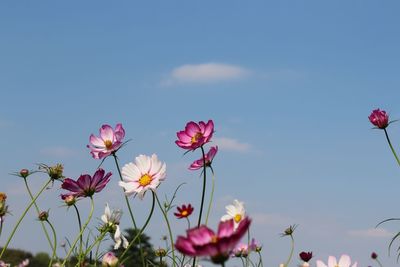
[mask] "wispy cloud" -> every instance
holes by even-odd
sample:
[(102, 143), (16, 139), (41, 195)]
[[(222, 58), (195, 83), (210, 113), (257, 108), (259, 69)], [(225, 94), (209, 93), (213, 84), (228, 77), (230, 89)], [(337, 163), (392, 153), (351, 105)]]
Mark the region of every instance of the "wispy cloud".
[(219, 149), (223, 150), (241, 152), (248, 152), (251, 150), (251, 146), (250, 144), (241, 142), (236, 139), (225, 137), (216, 137), (213, 139), (213, 143), (217, 145)]
[(205, 83), (225, 81), (234, 80), (245, 77), (249, 75), (250, 71), (242, 67), (235, 65), (217, 63), (209, 62), (211, 63), (195, 64), (188, 64), (177, 67), (172, 70), (169, 74), (167, 78), (162, 81), (162, 85), (170, 85), (184, 83)]
[(43, 148), (40, 152), (42, 155), (51, 156), (62, 158), (70, 157), (76, 154), (75, 151), (69, 148), (61, 146), (54, 146), (56, 147), (51, 147)]
[(348, 235), (355, 237), (359, 237), (378, 238), (383, 238), (392, 236), (393, 234), (385, 229), (381, 228), (369, 228), (371, 229), (353, 230), (348, 231)]

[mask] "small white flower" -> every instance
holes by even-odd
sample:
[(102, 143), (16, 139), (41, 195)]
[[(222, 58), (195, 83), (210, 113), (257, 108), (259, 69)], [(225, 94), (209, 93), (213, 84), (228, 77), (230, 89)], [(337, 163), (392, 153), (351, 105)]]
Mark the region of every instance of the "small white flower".
[(129, 244), (126, 238), (121, 234), (119, 226), (117, 225), (115, 233), (113, 238), (115, 242), (114, 248), (115, 250), (119, 248), (121, 246), (121, 242), (123, 247), (123, 248), (127, 248)]
[(101, 218), (104, 224), (103, 229), (113, 235), (112, 237), (115, 243), (114, 248), (114, 249), (118, 249), (121, 245), (121, 243), (124, 248), (127, 248), (128, 244), (129, 244), (127, 240), (121, 233), (119, 225), (122, 214), (122, 211), (118, 209), (114, 210), (110, 210), (108, 203), (106, 203), (105, 211)]
[(128, 163), (122, 168), (122, 172), (123, 181), (119, 181), (119, 185), (124, 188), (126, 196), (129, 196), (133, 194), (138, 194), (141, 199), (143, 199), (145, 193), (148, 189), (155, 191), (158, 186), (159, 186), (160, 182), (164, 180), (166, 176), (166, 164), (159, 161), (157, 155), (153, 154), (152, 156), (140, 155), (135, 158), (135, 162)]
[(244, 203), (239, 201), (235, 199), (233, 203), (233, 205), (230, 205), (226, 206), (226, 215), (222, 216), (221, 221), (226, 221), (232, 219), (234, 220), (234, 224), (235, 228), (236, 229), (241, 220), (245, 218), (245, 212)]

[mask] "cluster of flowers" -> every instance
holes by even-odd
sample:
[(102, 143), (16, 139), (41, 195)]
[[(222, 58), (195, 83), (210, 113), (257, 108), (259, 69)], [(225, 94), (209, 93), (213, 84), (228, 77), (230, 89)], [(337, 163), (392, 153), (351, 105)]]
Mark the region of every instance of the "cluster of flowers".
[[(188, 170), (202, 170), (203, 180), (203, 186), (199, 208), (197, 225), (191, 228), (189, 218), (193, 213), (195, 209), (191, 203), (187, 203), (177, 206), (172, 204), (174, 197), (162, 205), (157, 195), (158, 186), (166, 179), (166, 163), (159, 160), (157, 155), (140, 155), (120, 169), (117, 153), (126, 143), (125, 139), (125, 131), (122, 124), (117, 124), (114, 128), (109, 125), (102, 125), (99, 131), (99, 135), (90, 134), (88, 147), (93, 158), (103, 161), (109, 157), (114, 159), (119, 178), (118, 184), (123, 191), (134, 228), (139, 229), (139, 234), (130, 240), (123, 236), (120, 226), (122, 209), (111, 209), (106, 202), (104, 213), (101, 217), (102, 225), (98, 228), (99, 232), (92, 243), (84, 245), (82, 239), (92, 217), (94, 209), (93, 196), (102, 191), (111, 180), (112, 174), (99, 167), (93, 174), (82, 174), (76, 179), (64, 177), (64, 170), (62, 165), (49, 166), (41, 164), (38, 171), (48, 173), (49, 179), (37, 194), (33, 195), (28, 186), (27, 177), (36, 171), (23, 170), (16, 174), (24, 179), (25, 184), (32, 201), (23, 214), (9, 237), (0, 254), (0, 259), (7, 248), (17, 228), (29, 209), (34, 205), (46, 236), (53, 253), (49, 266), (65, 266), (73, 253), (78, 261), (77, 266), (84, 266), (87, 262), (87, 256), (95, 246), (100, 246), (106, 235), (110, 234), (114, 242), (114, 249), (125, 248), (124, 252), (118, 257), (111, 250), (101, 255), (95, 254), (95, 260), (102, 258), (102, 266), (111, 267), (123, 266), (125, 260), (124, 255), (144, 231), (150, 220), (156, 203), (163, 214), (169, 232), (170, 246), (156, 250), (156, 254), (160, 259), (160, 267), (163, 259), (171, 259), (172, 266), (199, 266), (199, 259), (207, 259), (213, 263), (224, 266), (227, 261), (233, 257), (241, 258), (244, 266), (263, 266), (261, 254), (262, 246), (257, 243), (254, 238), (250, 238), (249, 230), (252, 220), (247, 216), (243, 202), (236, 200), (226, 207), (226, 214), (222, 216), (216, 231), (208, 227), (208, 217), (213, 199), (214, 187), (209, 195), (209, 206), (204, 220), (203, 211), (205, 199), (207, 171), (214, 173), (212, 165), (214, 159), (218, 152), (218, 146), (212, 146), (205, 152), (206, 145), (211, 142), (214, 132), (214, 122), (210, 120), (206, 122), (188, 122), (183, 130), (177, 132), (176, 145), (187, 151), (201, 150), (201, 157), (188, 166)], [(50, 221), (48, 212), (40, 210), (36, 201), (49, 184), (55, 181), (61, 181), (61, 188), (67, 191), (60, 195), (67, 207), (72, 207), (76, 210), (79, 221), (80, 231), (72, 243), (63, 261), (56, 256), (56, 233)], [(130, 204), (129, 197), (136, 196), (142, 201), (148, 192), (152, 197), (152, 206), (148, 217), (145, 223), (141, 228), (137, 227)], [(180, 235), (175, 239), (172, 234), (168, 217), (168, 212), (176, 206), (174, 214), (177, 219), (186, 219), (188, 223), (188, 228), (185, 235)], [(349, 255), (342, 255), (338, 262), (334, 256), (329, 257), (327, 265), (320, 260), (316, 261), (316, 267), (357, 267), (357, 262), (352, 265)], [(373, 111), (369, 119), (374, 126), (385, 131), (389, 123), (387, 113), (378, 109)], [(81, 225), (77, 202), (84, 199), (91, 199), (91, 210), (85, 223)], [(8, 208), (6, 204), (6, 194), (0, 192), (0, 235)], [(281, 267), (288, 267), (292, 256), (294, 245), (293, 233), (296, 226), (289, 226), (281, 236), (290, 236), (292, 241), (292, 250), (288, 259)], [(311, 252), (300, 252), (299, 257), (302, 261), (301, 267), (308, 267), (313, 256)], [(258, 254), (258, 263), (253, 263), (250, 256), (253, 252)], [(239, 243), (246, 233), (248, 233), (248, 243)], [(50, 237), (45, 224), (49, 226), (53, 233), (53, 241)], [(181, 257), (176, 256), (174, 252), (179, 252)], [(372, 259), (378, 259), (374, 253)], [(6, 266), (1, 260), (0, 266)], [(144, 267), (146, 261), (142, 258)]]

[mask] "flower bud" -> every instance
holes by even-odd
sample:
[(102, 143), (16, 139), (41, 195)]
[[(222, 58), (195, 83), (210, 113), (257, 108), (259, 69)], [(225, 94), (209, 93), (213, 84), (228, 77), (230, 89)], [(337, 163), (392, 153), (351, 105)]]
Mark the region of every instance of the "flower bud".
[(40, 212), (38, 217), (40, 221), (47, 221), (47, 220), (49, 216), (49, 215), (47, 211), (43, 211), (41, 212)]
[(158, 248), (160, 249), (155, 250), (155, 255), (158, 257), (165, 257), (167, 254), (166, 250), (162, 248)]
[(302, 260), (305, 262), (309, 262), (311, 260), (312, 256), (312, 252), (304, 252), (304, 251), (300, 253), (299, 256), (301, 259)]
[(379, 258), (378, 257), (377, 253), (373, 252), (371, 254), (371, 258), (375, 260), (375, 259)]
[(73, 195), (67, 195), (66, 197), (65, 195), (64, 201), (67, 206), (71, 206), (75, 204), (76, 202), (76, 197)]
[(24, 178), (28, 177), (30, 173), (28, 169), (21, 169), (19, 173), (22, 178)]
[(380, 129), (385, 129), (389, 124), (389, 118), (388, 114), (385, 111), (378, 109), (374, 110), (373, 110), (369, 117), (368, 117), (371, 123), (375, 126)]
[(118, 259), (115, 255), (115, 254), (111, 252), (107, 252), (103, 257), (102, 263), (102, 267), (117, 267), (118, 265)]

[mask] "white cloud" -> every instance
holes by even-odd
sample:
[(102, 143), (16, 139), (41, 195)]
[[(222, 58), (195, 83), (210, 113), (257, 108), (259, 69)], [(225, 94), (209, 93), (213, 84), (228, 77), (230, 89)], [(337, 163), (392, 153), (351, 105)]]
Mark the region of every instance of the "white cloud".
[(165, 85), (169, 85), (179, 83), (204, 83), (234, 80), (245, 77), (251, 72), (244, 68), (239, 66), (226, 64), (216, 63), (212, 63), (196, 64), (189, 64), (183, 65), (173, 69), (166, 79), (162, 83)]
[(236, 139), (224, 137), (216, 137), (214, 138), (213, 139), (213, 144), (219, 145), (218, 146), (218, 148), (222, 150), (232, 151), (241, 152), (247, 152), (251, 150), (251, 145), (247, 143), (244, 143), (240, 142)]
[(75, 155), (75, 151), (69, 148), (60, 146), (55, 146), (57, 147), (52, 147), (44, 148), (39, 152), (43, 155), (50, 156), (59, 157), (63, 158), (68, 157)]
[(382, 238), (389, 237), (393, 235), (392, 233), (382, 228), (369, 228), (371, 229), (356, 230), (352, 230), (348, 231), (348, 235), (355, 237), (365, 237), (378, 238)]

